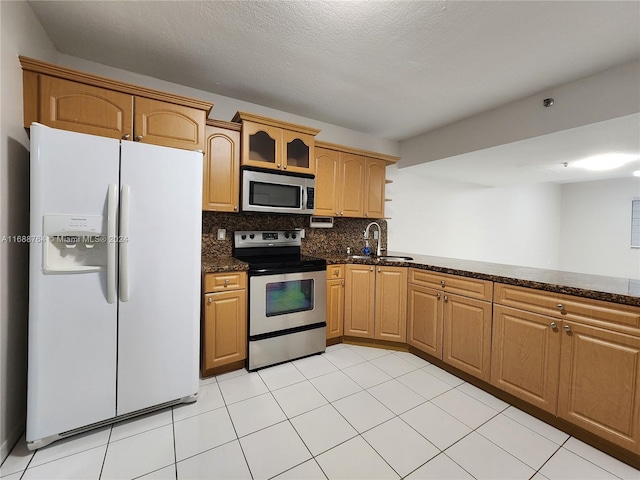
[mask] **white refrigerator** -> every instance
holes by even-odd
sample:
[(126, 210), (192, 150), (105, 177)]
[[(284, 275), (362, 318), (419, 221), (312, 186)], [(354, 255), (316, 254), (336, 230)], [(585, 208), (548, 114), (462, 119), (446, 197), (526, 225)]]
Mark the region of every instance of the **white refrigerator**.
[(202, 153), (64, 131), (33, 123), (31, 127), (29, 330), (27, 423), (26, 437), (29, 450), (39, 448), (56, 440), (104, 424), (172, 404), (194, 401), (198, 391), (202, 160)]

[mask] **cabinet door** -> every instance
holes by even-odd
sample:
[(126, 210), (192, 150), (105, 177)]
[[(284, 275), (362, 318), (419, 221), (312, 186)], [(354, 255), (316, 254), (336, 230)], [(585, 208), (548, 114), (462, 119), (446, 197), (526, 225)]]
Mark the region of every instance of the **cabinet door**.
[(265, 168), (278, 170), (282, 168), (282, 160), (283, 156), (282, 151), (282, 129), (249, 121), (242, 121), (242, 137), (241, 160), (241, 165), (250, 165)]
[(365, 164), (363, 156), (341, 152), (340, 181), (340, 201), (339, 208), (340, 216), (351, 217), (363, 217), (364, 201), (364, 193), (363, 189), (365, 177)]
[(595, 327), (590, 327), (567, 321), (563, 321), (564, 330), (562, 336), (558, 412), (559, 416), (599, 436), (635, 453), (640, 453), (640, 338)]
[(408, 284), (408, 343), (422, 351), (438, 358), (442, 359), (442, 330), (443, 326), (442, 319), (442, 293), (432, 289), (420, 286)]
[(406, 343), (406, 324), (407, 320), (406, 315), (407, 293), (407, 269), (402, 267), (378, 267), (376, 272), (375, 287), (375, 320), (374, 331), (376, 339)]
[(384, 217), (385, 196), (386, 163), (382, 160), (366, 158), (365, 166), (366, 170), (365, 181), (365, 193), (364, 216), (370, 218), (380, 218)]
[(309, 174), (315, 174), (314, 148), (315, 142), (314, 136), (306, 134), (284, 130), (282, 131), (283, 145), (283, 170)]
[(204, 151), (206, 114), (203, 110), (142, 97), (135, 97), (134, 141), (189, 150), (199, 150)]
[(133, 99), (131, 95), (60, 79), (43, 75), (39, 75), (39, 112), (38, 117), (40, 122), (51, 127), (78, 132), (120, 139), (127, 135), (132, 136)]
[(375, 272), (373, 266), (365, 265), (347, 265), (345, 269), (345, 304), (344, 335), (373, 338), (374, 334), (375, 281)]
[(247, 333), (246, 326), (246, 289), (218, 293), (206, 294), (204, 310), (202, 338), (203, 343), (202, 368), (203, 374), (212, 369), (220, 366), (242, 360), (246, 358)]
[(444, 305), (443, 322), (444, 339), (443, 350), (443, 360), (452, 365), (485, 381), (490, 381), (491, 323), (492, 312), (491, 303), (446, 293), (443, 296)]
[(203, 210), (227, 212), (238, 212), (240, 171), (240, 151), (239, 147), (240, 132), (212, 126), (206, 126), (206, 145), (203, 169)]
[(324, 216), (339, 216), (339, 196), (342, 192), (340, 188), (340, 154), (338, 151), (321, 148), (315, 148), (316, 155), (315, 202), (315, 215)]
[(506, 307), (495, 305), (493, 315), (493, 328), (491, 362), (491, 383), (497, 387), (555, 415), (557, 410), (557, 400), (560, 357), (561, 323), (552, 318)]
[(344, 279), (327, 280), (327, 307), (326, 311), (327, 333), (327, 339), (343, 336), (344, 310), (345, 283)]

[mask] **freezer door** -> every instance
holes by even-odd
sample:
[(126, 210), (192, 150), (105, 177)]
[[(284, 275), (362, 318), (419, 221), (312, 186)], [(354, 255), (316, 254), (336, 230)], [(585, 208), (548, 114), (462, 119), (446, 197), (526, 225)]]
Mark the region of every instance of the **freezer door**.
[(198, 388), (201, 227), (202, 153), (180, 150), (133, 142), (122, 142), (121, 153), (121, 229), (120, 280), (117, 409), (119, 415), (195, 394)]
[[(43, 273), (43, 216), (50, 215), (102, 216), (103, 232), (107, 229), (108, 184), (118, 184), (119, 170), (119, 141), (111, 139), (58, 130), (35, 124), (31, 128), (30, 243), (28, 384), (26, 441), (31, 442), (113, 417), (115, 413), (117, 303), (107, 303), (107, 268), (87, 273)], [(81, 246), (70, 247), (66, 253), (64, 247), (58, 255), (82, 255)]]

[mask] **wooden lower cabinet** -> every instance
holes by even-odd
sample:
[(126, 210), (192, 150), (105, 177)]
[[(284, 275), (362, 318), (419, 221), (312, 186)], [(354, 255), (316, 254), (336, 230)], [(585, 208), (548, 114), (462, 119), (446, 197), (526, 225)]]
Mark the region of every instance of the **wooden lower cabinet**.
[(374, 339), (406, 343), (406, 315), (407, 293), (407, 269), (403, 267), (376, 267), (375, 284), (375, 306)]
[(561, 323), (549, 317), (507, 307), (495, 305), (493, 313), (493, 326), (491, 364), (491, 384), (542, 409), (555, 415), (557, 411), (558, 383), (560, 360), (561, 332)]
[(327, 267), (327, 298), (326, 307), (327, 339), (337, 338), (343, 336), (345, 293), (344, 265), (331, 265)]
[[(230, 274), (210, 274), (205, 276), (205, 289), (202, 322), (202, 376), (216, 374), (219, 367), (246, 359), (247, 337), (247, 313), (246, 273), (232, 273)], [(211, 289), (215, 293), (207, 293), (207, 288)]]
[(490, 381), (492, 304), (488, 302), (451, 294), (444, 292), (443, 297), (443, 354), (442, 359), (449, 364), (482, 380)]
[(344, 335), (369, 338), (373, 338), (374, 334), (375, 279), (375, 271), (373, 266), (367, 265), (346, 265), (345, 270), (345, 299), (344, 322)]
[(407, 337), (407, 342), (414, 347), (437, 358), (442, 359), (442, 329), (443, 325), (442, 318), (442, 294), (433, 289), (417, 285), (408, 284), (407, 319), (408, 328)]
[(558, 416), (636, 454), (640, 454), (640, 337), (584, 325), (564, 320), (561, 349), (558, 407)]
[(406, 342), (406, 310), (407, 288), (407, 269), (403, 267), (392, 267), (384, 266), (374, 267), (370, 265), (346, 265), (345, 272), (345, 306), (344, 335), (377, 339), (398, 342)]

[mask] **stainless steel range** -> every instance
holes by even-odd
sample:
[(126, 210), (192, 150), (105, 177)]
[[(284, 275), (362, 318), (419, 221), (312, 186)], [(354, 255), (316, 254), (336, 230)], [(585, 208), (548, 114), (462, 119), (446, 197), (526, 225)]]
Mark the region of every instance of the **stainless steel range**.
[(326, 341), (326, 262), (322, 259), (301, 255), (301, 244), (300, 231), (234, 231), (234, 247), (233, 256), (249, 264), (249, 310), (248, 371), (325, 351)]

